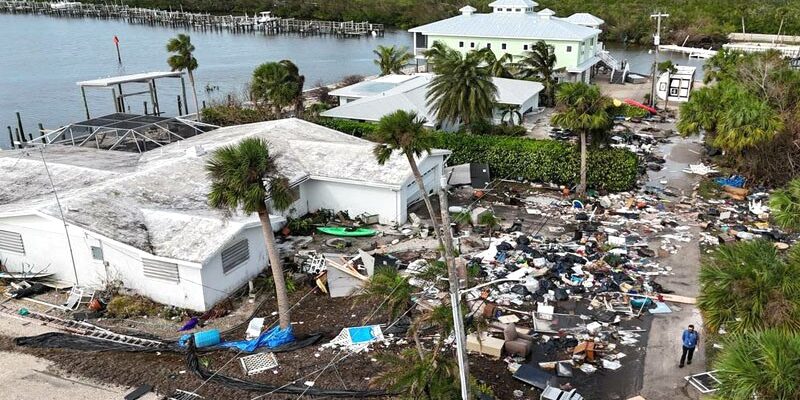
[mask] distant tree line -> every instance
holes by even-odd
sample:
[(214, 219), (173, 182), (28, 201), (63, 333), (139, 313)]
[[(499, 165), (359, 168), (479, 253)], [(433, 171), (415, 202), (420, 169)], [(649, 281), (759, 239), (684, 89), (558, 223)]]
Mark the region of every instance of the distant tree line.
[[(800, 0), (765, 0), (756, 2), (748, 0), (601, 0), (588, 2), (584, 0), (538, 0), (540, 10), (546, 7), (555, 10), (558, 16), (567, 16), (576, 12), (592, 13), (606, 21), (603, 40), (610, 42), (650, 43), (654, 25), (648, 16), (657, 10), (671, 14), (666, 21), (664, 36), (666, 40), (682, 42), (688, 35), (690, 43), (719, 43), (729, 32), (741, 32), (743, 18), (747, 32), (762, 33), (776, 33), (783, 18), (782, 34), (800, 35)], [(456, 15), (459, 9), (468, 2), (483, 12), (489, 11), (488, 4), (492, 0), (315, 0), (232, 0), (226, 1), (204, 0), (122, 0), (131, 6), (227, 14), (251, 14), (269, 10), (282, 17), (367, 21), (384, 24), (404, 29)], [(84, 0), (88, 2), (102, 3), (106, 0)]]

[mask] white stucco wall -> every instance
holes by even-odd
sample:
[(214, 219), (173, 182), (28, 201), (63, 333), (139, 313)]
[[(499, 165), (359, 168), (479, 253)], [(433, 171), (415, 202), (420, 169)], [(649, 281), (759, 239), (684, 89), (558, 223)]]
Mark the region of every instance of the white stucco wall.
[[(203, 263), (202, 274), (202, 280), (204, 287), (204, 303), (206, 308), (210, 308), (218, 302), (230, 296), (233, 292), (247, 283), (267, 267), (269, 263), (265, 243), (260, 224), (256, 224), (245, 228), (230, 239)], [(249, 258), (244, 262), (228, 272), (223, 272), (221, 253), (224, 249), (242, 240), (248, 239)]]
[[(73, 225), (69, 225), (69, 231), (78, 277), (78, 283), (82, 286), (101, 288), (110, 280), (121, 280), (125, 287), (161, 303), (203, 311), (205, 306), (201, 281), (200, 264), (191, 263), (154, 256), (131, 247)], [(33, 214), (29, 215), (0, 218), (0, 229), (20, 233), (25, 247), (25, 255), (0, 250), (0, 257), (11, 271), (31, 270), (36, 271), (44, 269), (55, 274), (54, 278), (68, 282), (74, 282), (75, 278), (63, 224), (56, 219)], [(180, 282), (176, 283), (144, 276), (141, 257), (178, 264)], [(92, 257), (91, 246), (101, 247), (103, 251), (103, 261), (96, 260)]]
[(401, 210), (400, 197), (399, 192), (393, 189), (367, 186), (358, 184), (311, 179), (303, 184), (305, 190), (309, 213), (321, 209), (330, 209), (336, 211), (347, 211), (350, 216), (354, 217), (362, 213), (379, 214), (381, 223), (388, 224), (399, 223), (398, 218), (403, 218), (405, 210)]

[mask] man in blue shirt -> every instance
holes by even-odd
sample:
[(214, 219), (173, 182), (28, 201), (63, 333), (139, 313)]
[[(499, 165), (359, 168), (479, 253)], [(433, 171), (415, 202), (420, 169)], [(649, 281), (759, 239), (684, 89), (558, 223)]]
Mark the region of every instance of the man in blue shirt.
[[(694, 325), (688, 325), (688, 329), (684, 330), (682, 336), (682, 342), (683, 350), (682, 355), (680, 361), (679, 368), (683, 368), (685, 361), (688, 361), (688, 364), (691, 364), (694, 351), (697, 346), (699, 346), (699, 333), (694, 330)], [(688, 360), (686, 359), (688, 354)]]

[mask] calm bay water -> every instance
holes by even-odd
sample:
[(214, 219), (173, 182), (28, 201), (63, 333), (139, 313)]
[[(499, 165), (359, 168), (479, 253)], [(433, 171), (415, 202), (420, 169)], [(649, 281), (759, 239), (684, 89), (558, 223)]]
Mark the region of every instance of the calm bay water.
[[(15, 111), (21, 112), (26, 132), (36, 132), (36, 124), (42, 122), (46, 128), (55, 128), (84, 118), (83, 106), (76, 82), (128, 73), (167, 70), (165, 43), (180, 32), (191, 34), (200, 68), (196, 72), (198, 93), (201, 99), (219, 98), (229, 93), (242, 93), (254, 68), (261, 63), (286, 59), (294, 61), (306, 77), (306, 87), (336, 82), (348, 74), (371, 75), (377, 73), (372, 50), (379, 45), (396, 45), (411, 46), (411, 35), (403, 31), (390, 31), (382, 38), (367, 37), (343, 39), (326, 36), (303, 37), (295, 35), (266, 36), (262, 34), (233, 34), (225, 32), (186, 31), (172, 28), (131, 25), (117, 20), (63, 19), (44, 16), (0, 14), (0, 147), (8, 147), (7, 125), (16, 126)], [(646, 49), (614, 47), (609, 46), (615, 58), (629, 60), (634, 72), (649, 73), (652, 57)], [(168, 79), (157, 82), (162, 111), (173, 116), (177, 111), (177, 96), (180, 92), (180, 81)], [(87, 96), (92, 117), (113, 112), (112, 94), (106, 89), (88, 89)], [(701, 66), (703, 60), (690, 60), (682, 56), (661, 54), (661, 60), (671, 57), (677, 64)], [(142, 101), (150, 101), (148, 96), (126, 99), (132, 111), (138, 113), (143, 111)], [(118, 64), (112, 37), (119, 36), (123, 65)], [(219, 88), (212, 92), (205, 91), (206, 86)]]
[[(167, 70), (165, 43), (181, 31), (191, 35), (199, 65), (196, 75), (198, 92), (201, 98), (219, 97), (231, 92), (241, 93), (254, 68), (261, 63), (289, 59), (296, 63), (306, 78), (306, 86), (311, 87), (319, 83), (332, 83), (350, 74), (369, 75), (377, 73), (372, 50), (379, 45), (411, 45), (411, 35), (403, 31), (387, 32), (385, 36), (342, 39), (328, 36), (304, 37), (293, 35), (266, 36), (262, 34), (234, 34), (222, 32), (185, 31), (171, 28), (132, 25), (116, 20), (64, 19), (41, 16), (0, 14), (0, 146), (8, 147), (7, 125), (16, 126), (14, 111), (21, 111), (25, 132), (36, 132), (36, 124), (42, 122), (47, 129), (84, 119), (83, 105), (76, 82), (127, 73)], [(177, 96), (180, 90), (180, 80), (165, 79), (157, 82), (162, 110), (171, 115), (177, 111)], [(92, 117), (113, 112), (112, 96), (109, 89), (86, 89)], [(129, 98), (128, 103), (134, 112), (142, 112), (142, 101), (150, 101), (148, 96)], [(112, 38), (115, 34), (120, 38), (123, 65), (119, 67)], [(205, 85), (220, 87), (218, 91), (206, 94)]]

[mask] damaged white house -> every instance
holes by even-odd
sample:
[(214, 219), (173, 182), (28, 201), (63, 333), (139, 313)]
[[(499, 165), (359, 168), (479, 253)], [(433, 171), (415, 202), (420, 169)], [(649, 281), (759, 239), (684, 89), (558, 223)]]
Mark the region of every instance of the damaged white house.
[[(397, 153), (382, 167), (373, 159), (373, 143), (298, 119), (287, 119), (223, 128), (164, 146), (142, 154), (58, 145), (0, 153), (0, 174), (3, 184), (0, 188), (0, 262), (10, 271), (52, 272), (60, 280), (81, 285), (99, 287), (110, 280), (121, 280), (124, 286), (159, 302), (195, 310), (206, 310), (254, 277), (266, 267), (268, 260), (257, 216), (227, 215), (206, 205), (210, 184), (204, 166), (214, 149), (254, 136), (266, 139), (280, 169), (290, 179), (298, 199), (284, 215), (273, 215), (274, 229), (279, 229), (288, 214), (297, 216), (321, 209), (347, 211), (350, 215), (377, 214), (382, 223), (401, 223), (407, 220), (407, 206), (421, 198), (406, 160)], [(418, 160), (428, 190), (436, 190), (449, 151), (435, 150)], [(64, 217), (62, 221), (52, 186), (57, 190)], [(69, 248), (74, 256), (75, 274)], [(48, 178), (48, 169), (54, 184)]]

